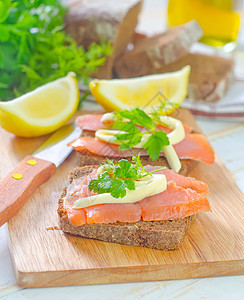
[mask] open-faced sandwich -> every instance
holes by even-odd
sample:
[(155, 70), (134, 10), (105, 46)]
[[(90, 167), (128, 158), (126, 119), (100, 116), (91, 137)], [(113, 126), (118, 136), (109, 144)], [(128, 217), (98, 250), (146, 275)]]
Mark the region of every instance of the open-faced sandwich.
[(190, 225), (197, 213), (210, 211), (209, 202), (204, 195), (209, 193), (208, 186), (204, 183), (196, 179), (180, 175), (169, 169), (155, 166), (143, 166), (139, 156), (133, 156), (131, 162), (125, 159), (114, 162), (110, 160), (100, 166), (86, 166), (72, 170), (69, 177), (68, 184), (64, 189), (59, 200), (58, 212), (61, 229), (65, 232), (87, 238), (136, 246), (141, 246), (164, 250), (171, 250), (179, 248)]
[(186, 176), (198, 160), (207, 164), (212, 164), (214, 161), (214, 152), (207, 140), (202, 134), (196, 133), (187, 125), (183, 125), (181, 121), (169, 116), (164, 116), (155, 112), (147, 113), (137, 107), (131, 110), (117, 111), (112, 113), (100, 114), (90, 114), (79, 116), (76, 121), (78, 126), (83, 130), (82, 136), (70, 144), (78, 153), (78, 166), (91, 165), (98, 165), (106, 161), (106, 158), (112, 159), (117, 162), (123, 158), (130, 160), (134, 154), (140, 154), (141, 160), (143, 165), (153, 165), (166, 166)]

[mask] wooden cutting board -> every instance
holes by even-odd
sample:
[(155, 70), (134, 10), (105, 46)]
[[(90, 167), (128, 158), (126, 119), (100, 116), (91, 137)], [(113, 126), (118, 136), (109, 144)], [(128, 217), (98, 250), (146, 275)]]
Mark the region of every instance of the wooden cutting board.
[[(230, 174), (217, 156), (215, 165), (208, 166), (203, 164), (198, 165), (191, 175), (209, 184), (211, 194), (209, 198), (212, 212), (200, 214), (190, 229), (181, 248), (174, 251), (164, 251), (109, 243), (81, 238), (65, 234), (60, 230), (47, 230), (47, 228), (58, 225), (56, 209), (59, 196), (68, 176), (69, 170), (77, 165), (74, 152), (57, 170), (56, 174), (36, 191), (22, 209), (8, 224), (9, 232), (9, 245), (18, 284), (24, 287), (37, 287), (94, 284), (139, 281), (160, 280), (240, 274), (244, 274), (244, 219), (243, 215), (244, 207), (244, 198)], [(18, 138), (0, 128), (0, 134), (2, 141), (0, 150), (1, 160), (1, 177), (5, 176), (26, 154), (31, 154), (47, 137), (30, 139)], [(189, 125), (198, 128), (194, 119), (188, 111), (182, 110), (179, 116)]]

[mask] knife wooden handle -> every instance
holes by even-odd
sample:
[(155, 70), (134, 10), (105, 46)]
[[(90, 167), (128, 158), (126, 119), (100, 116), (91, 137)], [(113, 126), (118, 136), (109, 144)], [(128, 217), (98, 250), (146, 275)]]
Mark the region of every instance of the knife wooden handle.
[(40, 159), (30, 156), (26, 156), (4, 179), (0, 181), (0, 227), (6, 222), (10, 220), (20, 209), (28, 199), (33, 192), (43, 183), (45, 182), (55, 173), (56, 167), (53, 163)]

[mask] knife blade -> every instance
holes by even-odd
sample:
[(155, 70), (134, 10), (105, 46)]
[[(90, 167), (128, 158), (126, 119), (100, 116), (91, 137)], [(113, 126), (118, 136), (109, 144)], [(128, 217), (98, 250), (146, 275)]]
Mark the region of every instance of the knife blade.
[(0, 181), (0, 227), (6, 222), (10, 220), (20, 209), (28, 199), (33, 192), (43, 183), (47, 181), (55, 172), (57, 167), (65, 160), (72, 151), (72, 147), (68, 147), (67, 144), (80, 136), (83, 131), (73, 123), (71, 123), (62, 127), (55, 132), (31, 155), (27, 155), (5, 178)]
[(67, 146), (67, 144), (77, 138), (81, 135), (82, 130), (73, 123), (68, 124), (62, 127), (51, 135), (33, 154), (34, 157), (42, 159), (47, 160), (53, 163), (58, 167), (67, 157), (72, 151), (72, 147)]

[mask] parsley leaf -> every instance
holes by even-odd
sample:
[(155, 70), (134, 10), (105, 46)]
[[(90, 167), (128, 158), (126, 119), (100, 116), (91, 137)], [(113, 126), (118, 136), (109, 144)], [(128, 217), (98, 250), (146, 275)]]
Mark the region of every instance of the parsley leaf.
[(119, 176), (123, 178), (126, 178), (126, 176), (131, 166), (131, 164), (128, 160), (124, 159), (122, 159), (117, 163), (120, 165), (115, 168), (115, 172), (114, 173)]
[(140, 160), (140, 156), (133, 156), (131, 162), (125, 159), (122, 159), (116, 164), (109, 160), (104, 164), (103, 163), (102, 168), (103, 172), (98, 175), (98, 179), (92, 179), (89, 184), (89, 190), (93, 190), (94, 192), (99, 194), (106, 193), (110, 193), (114, 198), (125, 197), (127, 190), (135, 190), (135, 182), (148, 175), (152, 176), (152, 173), (165, 169), (165, 167), (151, 172), (147, 172), (145, 168), (142, 164)]
[(124, 179), (132, 179), (136, 180), (137, 178), (137, 171), (135, 167), (132, 167), (132, 163), (125, 159), (122, 159), (118, 162), (119, 166), (115, 167), (115, 171), (114, 174)]
[[(137, 172), (135, 168), (130, 169), (132, 164), (127, 159), (121, 159), (116, 166), (113, 162), (110, 166), (109, 162), (103, 166), (104, 172), (98, 175), (98, 179), (94, 179), (90, 181), (89, 185), (89, 189), (99, 194), (106, 193), (110, 193), (115, 198), (124, 197), (126, 194), (126, 188), (129, 190), (135, 190), (135, 183), (136, 182), (132, 181), (137, 179)], [(106, 170), (108, 168), (109, 172)]]
[(137, 138), (135, 137), (141, 138), (142, 133), (141, 132), (131, 121), (129, 122), (124, 122), (126, 123), (120, 122), (118, 122), (114, 124), (115, 127), (120, 130), (126, 132), (124, 133), (115, 135), (115, 136), (117, 139), (118, 140), (128, 140), (132, 141), (132, 140)]
[(166, 133), (162, 131), (156, 131), (152, 133), (152, 134), (147, 140), (144, 146), (145, 150), (146, 148), (149, 155), (149, 156), (152, 160), (156, 160), (160, 155), (160, 151), (162, 151), (164, 146), (170, 145), (169, 144), (169, 140)]
[(111, 189), (112, 185), (112, 182), (109, 174), (106, 170), (104, 173), (99, 174), (98, 179), (91, 180), (91, 181), (89, 184), (89, 189), (94, 191), (95, 192), (99, 194), (104, 193)]
[(115, 122), (114, 127), (126, 133), (116, 134), (112, 140), (123, 141), (119, 149), (121, 150), (125, 150), (130, 149), (141, 141), (143, 134), (131, 121), (127, 122)]
[[(130, 110), (125, 110), (120, 112), (116, 112), (115, 117), (115, 121), (113, 127), (125, 133), (116, 134), (113, 139), (113, 141), (123, 141), (119, 148), (121, 150), (127, 150), (132, 148), (141, 142), (144, 135), (147, 134), (151, 134), (147, 140), (144, 145), (144, 149), (146, 149), (149, 155), (152, 160), (156, 160), (160, 156), (160, 152), (163, 151), (163, 147), (169, 145), (169, 140), (167, 134), (162, 131), (157, 131), (157, 125), (161, 122), (159, 116), (155, 114), (152, 117), (146, 114), (145, 112), (138, 108)], [(137, 126), (141, 126), (147, 130), (139, 130)]]
[(125, 197), (126, 193), (126, 188), (128, 188), (130, 190), (135, 190), (135, 183), (133, 181), (129, 180), (112, 179), (114, 180), (111, 181), (113, 181), (111, 190), (111, 194), (114, 198), (118, 198), (121, 197), (121, 198)]
[(130, 110), (125, 110), (120, 113), (122, 117), (129, 119), (133, 124), (149, 128), (153, 128), (153, 123), (151, 118), (142, 110), (138, 108), (136, 108), (129, 111)]

